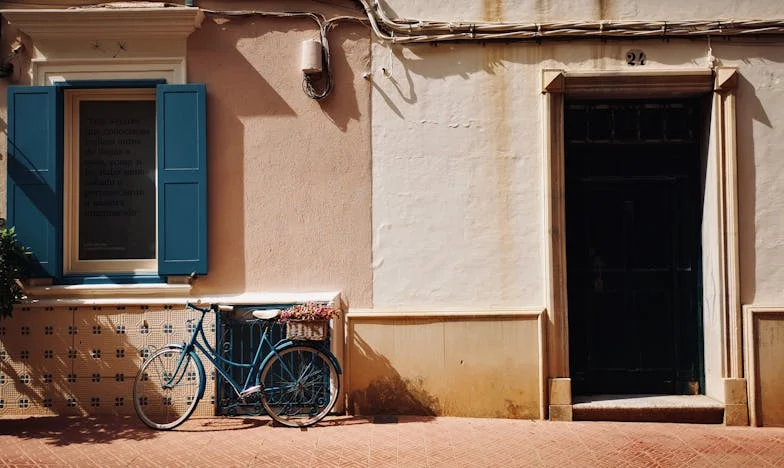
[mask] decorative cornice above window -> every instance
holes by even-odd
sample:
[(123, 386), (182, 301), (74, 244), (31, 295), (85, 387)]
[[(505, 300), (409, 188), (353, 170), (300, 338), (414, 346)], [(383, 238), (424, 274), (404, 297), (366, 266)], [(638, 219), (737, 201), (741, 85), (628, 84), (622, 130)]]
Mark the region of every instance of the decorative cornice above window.
[(53, 39), (111, 37), (156, 39), (184, 39), (202, 24), (204, 14), (200, 9), (191, 7), (156, 7), (142, 8), (94, 8), (44, 9), (14, 9), (0, 10), (1, 15), (35, 41)]

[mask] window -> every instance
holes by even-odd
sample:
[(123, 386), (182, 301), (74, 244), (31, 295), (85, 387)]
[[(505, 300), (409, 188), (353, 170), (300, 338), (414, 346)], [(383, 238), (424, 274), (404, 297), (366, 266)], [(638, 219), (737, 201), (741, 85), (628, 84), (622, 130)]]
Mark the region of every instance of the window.
[(153, 89), (113, 89), (65, 90), (64, 203), (64, 273), (142, 273), (153, 274), (157, 272), (156, 224), (155, 94)]
[(119, 279), (159, 278), (166, 275), (206, 274), (206, 156), (205, 89), (203, 85), (167, 85), (152, 83), (112, 83), (67, 82), (54, 86), (9, 87), (8, 150), (8, 222), (16, 228), (19, 239), (33, 250), (38, 276), (50, 276), (61, 282)]

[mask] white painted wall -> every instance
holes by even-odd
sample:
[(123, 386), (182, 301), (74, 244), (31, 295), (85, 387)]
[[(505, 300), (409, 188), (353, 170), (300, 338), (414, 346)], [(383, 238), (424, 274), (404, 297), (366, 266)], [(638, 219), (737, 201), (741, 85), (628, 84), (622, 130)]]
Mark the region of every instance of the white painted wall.
[(747, 304), (772, 305), (784, 303), (784, 149), (784, 43), (746, 47), (730, 46), (728, 51), (740, 64), (742, 74), (738, 92), (738, 151), (740, 190), (740, 219), (742, 282), (742, 303)]
[[(720, 205), (718, 185), (720, 180), (717, 154), (719, 150), (716, 146), (718, 127), (718, 122), (712, 118), (709, 130), (707, 155), (704, 165), (704, 182), (702, 210), (702, 286), (703, 330), (704, 356), (705, 394), (720, 401), (724, 401), (724, 389), (722, 377), (725, 373), (723, 367), (725, 347), (722, 336), (726, 320), (722, 318), (725, 300), (721, 293), (722, 272), (720, 253), (721, 236)], [(712, 107), (716, 107), (720, 104), (714, 98)]]
[[(643, 48), (649, 60), (646, 69), (707, 68), (708, 40), (634, 41), (547, 43), (403, 45), (379, 43), (373, 45), (372, 83), (373, 217), (374, 305), (379, 306), (534, 306), (544, 304), (542, 164), (543, 160), (540, 79), (541, 69), (592, 70), (626, 69), (625, 52), (631, 48)], [(722, 66), (738, 67), (741, 75), (738, 91), (738, 132), (742, 303), (772, 303), (784, 300), (784, 162), (780, 150), (784, 129), (775, 123), (784, 120), (784, 50), (766, 41), (738, 39), (712, 42), (712, 52)]]
[[(537, 51), (530, 48), (503, 49), (494, 47), (456, 46), (401, 48), (377, 44), (373, 47), (373, 155), (374, 305), (379, 306), (431, 305), (448, 306), (476, 305), (491, 306), (543, 303), (541, 208), (542, 204), (538, 77), (521, 69), (520, 61), (531, 60), (525, 54)], [(519, 57), (504, 57), (505, 52), (515, 52)]]

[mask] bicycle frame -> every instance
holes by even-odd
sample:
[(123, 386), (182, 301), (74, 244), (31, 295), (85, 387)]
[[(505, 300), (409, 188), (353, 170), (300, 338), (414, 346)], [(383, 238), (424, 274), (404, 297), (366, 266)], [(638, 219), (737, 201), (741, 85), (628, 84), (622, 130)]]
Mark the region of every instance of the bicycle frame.
[[(271, 353), (277, 354), (276, 348), (282, 342), (272, 343), (269, 337), (270, 322), (264, 324), (260, 341), (252, 361), (248, 363), (235, 362), (220, 355), (216, 349), (208, 341), (203, 326), (203, 322), (207, 313), (211, 311), (218, 315), (220, 309), (219, 305), (214, 304), (206, 308), (199, 307), (188, 303), (186, 307), (201, 313), (199, 319), (191, 319), (191, 323), (195, 320), (194, 328), (188, 341), (184, 343), (176, 368), (172, 376), (172, 380), (166, 385), (176, 385), (177, 375), (186, 358), (192, 351), (197, 350), (213, 365), (215, 369), (229, 384), (239, 397), (243, 391), (254, 386), (262, 363), (262, 348), (269, 347)], [(243, 384), (237, 382), (222, 365), (238, 368), (250, 368), (251, 370)], [(203, 369), (203, 364), (198, 360), (197, 365)]]
[[(200, 317), (196, 321), (194, 328), (188, 341), (181, 345), (178, 361), (170, 380), (166, 383), (165, 387), (172, 387), (178, 383), (182, 376), (177, 377), (187, 357), (195, 350), (201, 351), (202, 355), (213, 365), (215, 369), (229, 384), (237, 395), (242, 398), (244, 392), (254, 389), (260, 371), (265, 363), (274, 356), (279, 356), (279, 352), (296, 344), (292, 340), (284, 339), (274, 342), (268, 337), (272, 321), (266, 320), (262, 327), (261, 337), (252, 361), (248, 363), (237, 362), (223, 357), (218, 352), (209, 342), (204, 331), (203, 322), (207, 312), (213, 311), (216, 315), (220, 312), (220, 306), (215, 303), (205, 309), (189, 303), (185, 307), (201, 312)], [(243, 383), (237, 382), (222, 365), (226, 365), (230, 368), (240, 368), (251, 369)], [(339, 363), (329, 350), (323, 346), (310, 344), (310, 346), (324, 351), (336, 367), (338, 374), (342, 373)], [(203, 374), (203, 364), (196, 354), (196, 363)], [(199, 389), (199, 399), (203, 396), (204, 389)], [(269, 348), (268, 353), (263, 352), (265, 347)]]

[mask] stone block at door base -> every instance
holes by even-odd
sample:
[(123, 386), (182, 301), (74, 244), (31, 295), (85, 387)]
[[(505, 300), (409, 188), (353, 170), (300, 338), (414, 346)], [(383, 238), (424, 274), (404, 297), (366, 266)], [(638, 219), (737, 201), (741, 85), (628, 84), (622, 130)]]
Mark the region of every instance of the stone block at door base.
[(748, 402), (747, 393), (747, 382), (745, 378), (725, 378), (724, 382), (725, 404), (745, 404)]
[(726, 404), (724, 412), (724, 424), (727, 426), (748, 426), (749, 424), (748, 404)]
[(552, 378), (550, 381), (550, 389), (549, 400), (551, 405), (572, 405), (571, 384), (571, 378)]
[(549, 419), (552, 421), (573, 421), (572, 405), (549, 405)]

